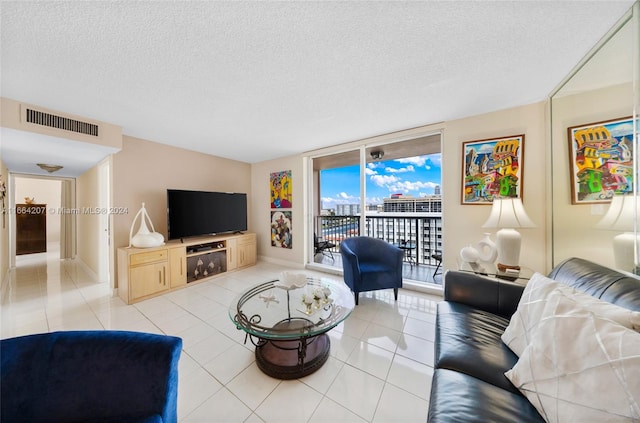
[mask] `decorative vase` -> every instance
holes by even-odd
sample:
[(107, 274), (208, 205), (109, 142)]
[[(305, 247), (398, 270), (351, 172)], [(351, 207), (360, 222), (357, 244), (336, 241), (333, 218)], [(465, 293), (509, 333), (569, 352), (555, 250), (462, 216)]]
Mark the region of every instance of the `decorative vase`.
[(477, 249), (470, 245), (469, 246), (462, 248), (460, 252), (460, 256), (463, 261), (470, 263), (474, 263), (478, 260), (479, 256), (479, 253)]
[[(162, 234), (155, 232), (152, 222), (146, 211), (144, 202), (142, 206), (134, 218), (130, 231), (130, 240), (129, 247), (148, 248), (160, 246), (164, 244), (164, 237)], [(136, 221), (139, 215), (141, 218), (140, 227), (135, 236), (132, 236)], [(146, 224), (147, 218), (153, 232), (150, 232)]]
[(490, 263), (494, 263), (498, 255), (497, 246), (490, 238), (490, 233), (484, 233), (484, 237), (476, 244), (478, 253), (478, 258), (481, 262)]

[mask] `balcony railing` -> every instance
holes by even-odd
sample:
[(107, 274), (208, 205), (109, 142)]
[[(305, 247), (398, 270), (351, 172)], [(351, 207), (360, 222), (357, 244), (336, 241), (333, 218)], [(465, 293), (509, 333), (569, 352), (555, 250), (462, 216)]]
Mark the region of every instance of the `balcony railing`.
[(365, 228), (360, 228), (360, 216), (316, 216), (316, 226), (319, 236), (324, 240), (333, 242), (337, 245), (332, 250), (337, 253), (340, 241), (347, 238), (362, 235), (378, 238), (396, 245), (404, 245), (406, 250), (407, 258), (416, 264), (435, 266), (440, 262), (432, 256), (436, 254), (442, 254), (442, 219), (440, 215), (416, 216), (408, 216), (398, 213), (399, 214), (371, 215), (365, 217)]

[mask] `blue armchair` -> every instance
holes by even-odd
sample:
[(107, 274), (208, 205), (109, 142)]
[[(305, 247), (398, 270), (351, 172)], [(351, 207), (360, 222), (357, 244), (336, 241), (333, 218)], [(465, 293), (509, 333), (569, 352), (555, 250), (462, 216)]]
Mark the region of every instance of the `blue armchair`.
[(391, 288), (394, 288), (394, 299), (398, 299), (398, 288), (402, 288), (402, 267), (403, 251), (385, 241), (370, 237), (361, 236), (344, 239), (340, 244), (340, 250), (343, 266), (345, 283), (350, 287), (355, 297), (355, 304), (357, 305), (360, 292)]
[(176, 423), (177, 416), (178, 363), (182, 347), (182, 339), (175, 337), (124, 331), (71, 331), (39, 334), (0, 340), (0, 399), (1, 405), (0, 422), (78, 422), (82, 421), (103, 422), (153, 422)]

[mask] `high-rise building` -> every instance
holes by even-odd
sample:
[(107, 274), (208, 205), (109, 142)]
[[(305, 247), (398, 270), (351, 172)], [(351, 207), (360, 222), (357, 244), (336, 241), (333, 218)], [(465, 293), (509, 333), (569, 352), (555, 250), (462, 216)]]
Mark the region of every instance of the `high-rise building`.
[(336, 215), (341, 216), (354, 216), (360, 214), (360, 204), (337, 204), (336, 207)]
[(419, 263), (428, 263), (432, 254), (442, 254), (442, 195), (434, 195), (419, 197), (406, 196), (401, 194), (395, 194), (388, 198), (383, 199), (383, 211), (377, 214), (371, 213), (367, 215), (365, 233), (366, 235), (384, 239), (390, 242), (405, 242), (415, 247), (407, 252)]
[(440, 195), (435, 195), (419, 197), (407, 196), (400, 194), (394, 194), (389, 198), (384, 198), (383, 200), (384, 212), (398, 212), (431, 213), (442, 212), (442, 201)]

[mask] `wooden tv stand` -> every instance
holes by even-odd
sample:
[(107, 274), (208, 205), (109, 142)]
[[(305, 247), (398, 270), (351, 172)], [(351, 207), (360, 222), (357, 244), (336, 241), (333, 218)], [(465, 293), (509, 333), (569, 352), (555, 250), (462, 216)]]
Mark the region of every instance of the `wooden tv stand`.
[(117, 250), (118, 294), (128, 305), (140, 301), (213, 278), (218, 275), (247, 267), (256, 264), (257, 250), (256, 235), (252, 233), (245, 233), (191, 238), (183, 240), (173, 240), (160, 247), (148, 248), (122, 247)]

